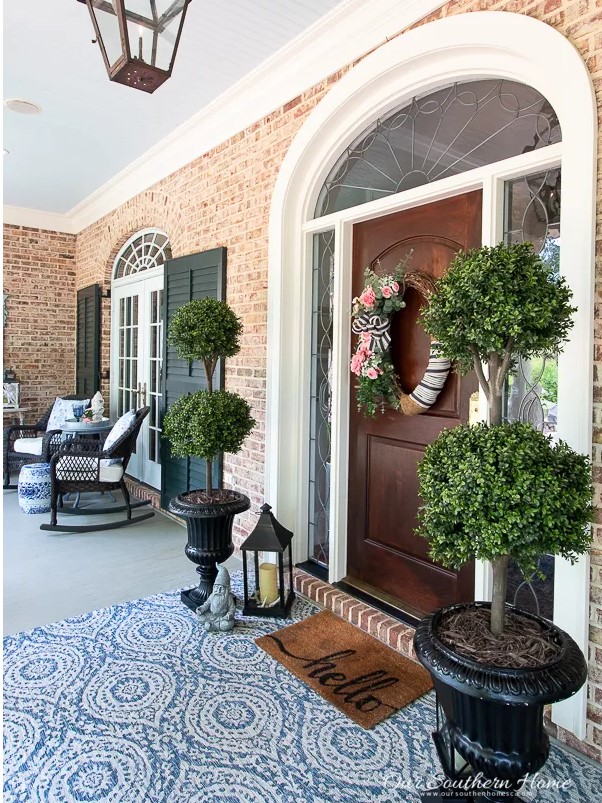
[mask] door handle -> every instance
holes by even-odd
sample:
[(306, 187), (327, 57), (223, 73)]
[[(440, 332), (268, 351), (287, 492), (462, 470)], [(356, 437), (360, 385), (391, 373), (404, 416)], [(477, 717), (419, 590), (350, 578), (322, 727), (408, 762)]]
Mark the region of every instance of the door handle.
[(139, 405), (142, 407), (146, 406), (146, 402), (147, 388), (146, 382), (142, 383), (139, 381), (136, 393), (138, 400)]

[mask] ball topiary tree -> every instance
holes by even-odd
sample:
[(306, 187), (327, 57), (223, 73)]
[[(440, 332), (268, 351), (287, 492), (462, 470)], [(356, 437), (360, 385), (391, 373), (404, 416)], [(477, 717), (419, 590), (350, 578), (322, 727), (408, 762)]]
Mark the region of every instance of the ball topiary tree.
[[(545, 519), (534, 531), (533, 519), (538, 508), (533, 498), (531, 512), (521, 517), (521, 494), (548, 496), (563, 489), (550, 479), (569, 458), (566, 446), (554, 447), (540, 433), (529, 434), (522, 426), (494, 428), (502, 423), (502, 397), (505, 380), (518, 359), (559, 353), (572, 325), (571, 292), (562, 278), (534, 252), (529, 242), (480, 248), (458, 253), (437, 285), (421, 315), (425, 330), (440, 343), (440, 351), (464, 374), (474, 368), (487, 400), (490, 429), (476, 428), (473, 434), (464, 427), (443, 436), (430, 446), (419, 472), (423, 504), (420, 532), (430, 540), (432, 556), (445, 565), (456, 567), (475, 557), (491, 561), (493, 573), (491, 629), (495, 635), (503, 632), (508, 562), (512, 556), (526, 572), (533, 568), (535, 551), (563, 553), (562, 532), (549, 517), (558, 515), (561, 523), (567, 522), (556, 506), (539, 508)], [(587, 540), (585, 525), (567, 530), (566, 556), (584, 551)], [(581, 511), (576, 521), (583, 522), (587, 507), (584, 502), (582, 457), (574, 455)], [(534, 467), (528, 468), (530, 446), (534, 448)], [(459, 462), (462, 448), (468, 449), (466, 460)], [(452, 523), (443, 525), (442, 512)], [(517, 448), (520, 453), (513, 458), (511, 448)], [(435, 487), (443, 496), (435, 499)], [(502, 515), (496, 513), (495, 504), (499, 504)], [(435, 529), (442, 524), (439, 536)]]
[(256, 422), (252, 417), (248, 403), (237, 394), (223, 390), (213, 391), (213, 377), (218, 361), (234, 355), (240, 350), (239, 337), (242, 330), (241, 322), (227, 303), (209, 297), (187, 302), (175, 312), (168, 334), (168, 343), (176, 348), (179, 357), (188, 360), (200, 360), (204, 365), (207, 388), (181, 397), (172, 404), (164, 418), (163, 431), (171, 444), (172, 453), (178, 457), (197, 457), (206, 460), (206, 493), (210, 500), (213, 493), (212, 464), (221, 452), (237, 453)]
[(502, 395), (506, 376), (517, 360), (559, 353), (573, 323), (570, 316), (577, 310), (570, 305), (571, 292), (564, 281), (535, 253), (530, 243), (502, 244), (492, 247), (483, 247), (459, 253), (451, 263), (447, 273), (441, 278), (422, 313), (422, 322), (427, 332), (441, 344), (441, 352), (464, 374), (474, 368), (488, 403), (489, 423), (497, 424), (502, 422)]
[(563, 442), (553, 445), (548, 438), (527, 424), (515, 423), (492, 426), (484, 423), (445, 430), (426, 448), (425, 455), (418, 468), (423, 505), (419, 513), (419, 533), (428, 539), (431, 557), (445, 566), (457, 569), (472, 559), (489, 560), (494, 568), (491, 616), (491, 631), (497, 635), (503, 631), (506, 594), (506, 568), (510, 556), (527, 576), (536, 572), (538, 556), (546, 553), (559, 555), (573, 562), (589, 548), (591, 542), (592, 496), (591, 471), (588, 458), (575, 452)]

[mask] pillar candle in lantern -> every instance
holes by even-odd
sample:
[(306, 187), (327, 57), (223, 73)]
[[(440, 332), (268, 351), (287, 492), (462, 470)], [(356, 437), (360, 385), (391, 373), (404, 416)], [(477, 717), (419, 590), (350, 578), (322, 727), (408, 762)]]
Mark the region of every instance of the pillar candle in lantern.
[(269, 605), (277, 599), (279, 595), (277, 580), (277, 566), (272, 563), (262, 563), (259, 567), (259, 576), (260, 602), (265, 605)]

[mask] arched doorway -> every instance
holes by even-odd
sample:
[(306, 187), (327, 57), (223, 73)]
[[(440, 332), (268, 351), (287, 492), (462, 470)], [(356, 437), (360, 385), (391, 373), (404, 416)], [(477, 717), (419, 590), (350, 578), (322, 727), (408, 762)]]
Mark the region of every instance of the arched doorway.
[[(362, 223), (477, 190), (482, 193), (481, 242), (495, 245), (504, 235), (504, 192), (521, 191), (517, 182), (562, 168), (563, 198), (561, 271), (569, 282), (578, 311), (571, 338), (558, 362), (557, 434), (579, 451), (588, 453), (591, 446), (591, 369), (593, 328), (591, 299), (595, 210), (595, 177), (593, 169), (596, 137), (595, 105), (590, 76), (577, 51), (563, 36), (545, 24), (519, 14), (480, 12), (452, 17), (419, 27), (383, 45), (346, 74), (314, 110), (290, 147), (281, 169), (273, 197), (270, 230), (268, 397), (266, 491), (281, 520), (296, 532), (296, 560), (307, 559), (310, 522), (312, 439), (316, 432), (316, 417), (312, 415), (312, 273), (321, 265), (332, 274), (332, 289), (324, 296), (332, 307), (329, 420), (329, 580), (339, 580), (348, 573), (348, 538), (350, 431), (350, 385), (348, 369), (354, 228)], [(413, 100), (461, 82), (491, 79), (514, 81), (535, 89), (556, 111), (562, 130), (562, 141), (514, 155), (428, 184), (408, 186), (384, 197), (366, 198), (362, 204), (328, 212), (317, 220), (312, 217), (326, 178), (339, 158), (375, 120)], [(588, 561), (583, 558), (576, 566), (557, 561), (554, 619), (587, 650)], [(585, 723), (585, 698), (583, 694), (555, 708), (554, 720), (583, 738)], [(487, 599), (490, 579), (485, 566), (476, 565), (474, 595)]]
[(137, 444), (136, 451), (129, 463), (128, 472), (137, 479), (158, 489), (161, 484), (160, 448), (160, 433), (161, 374), (163, 355), (163, 312), (164, 262), (172, 256), (168, 235), (157, 229), (149, 228), (137, 232), (125, 242), (114, 261), (111, 297), (111, 414), (117, 417), (130, 409), (150, 405), (150, 414), (145, 420)]

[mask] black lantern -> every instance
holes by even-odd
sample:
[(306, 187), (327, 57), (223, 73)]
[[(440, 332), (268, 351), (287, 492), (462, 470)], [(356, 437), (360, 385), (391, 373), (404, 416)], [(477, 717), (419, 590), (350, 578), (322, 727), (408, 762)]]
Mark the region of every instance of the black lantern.
[[(263, 504), (257, 525), (241, 547), (243, 563), (244, 601), (243, 614), (254, 616), (287, 617), (295, 595), (293, 589), (292, 558), (291, 542), (294, 534), (282, 526), (272, 514), (270, 505)], [(254, 568), (254, 591), (249, 595), (247, 552), (253, 552)], [(288, 581), (285, 588), (285, 574), (284, 557), (288, 548)], [(277, 563), (265, 562), (266, 553), (276, 554)], [(259, 562), (259, 552), (263, 553), (264, 562)]]
[(77, 0), (87, 5), (91, 16), (95, 32), (110, 80), (151, 93), (166, 81), (171, 75), (189, 0)]

